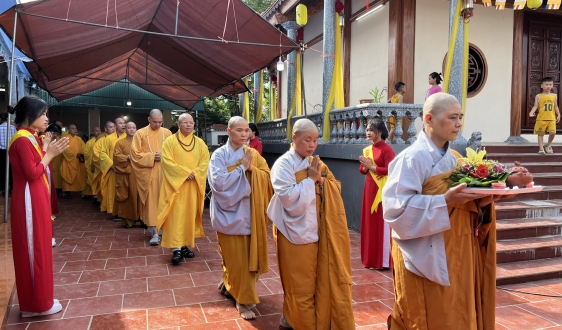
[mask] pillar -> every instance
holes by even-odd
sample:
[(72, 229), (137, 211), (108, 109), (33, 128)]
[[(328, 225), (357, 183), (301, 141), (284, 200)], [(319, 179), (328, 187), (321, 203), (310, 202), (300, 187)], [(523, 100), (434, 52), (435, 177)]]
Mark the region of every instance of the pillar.
[(169, 129), (172, 125), (172, 110), (164, 110), (162, 111), (163, 115), (163, 122), (162, 126)]
[[(457, 32), (455, 48), (450, 76), (448, 93), (456, 97), (462, 103), (462, 86), (463, 79), (468, 79), (467, 77), (463, 77), (463, 62), (464, 40), (464, 20), (461, 14), (459, 18), (458, 32)], [(458, 1), (450, 1), (449, 26), (449, 39), (451, 41), (453, 25), (456, 14)], [(459, 144), (467, 144), (467, 140), (462, 135), (462, 128), (458, 136), (457, 140), (452, 143)]]
[[(335, 32), (336, 34), (335, 25), (335, 0), (324, 0), (324, 18), (323, 41), (323, 50), (325, 55), (323, 59), (323, 91), (322, 95), (323, 107), (323, 113), (325, 114), (327, 110), (332, 110), (326, 108), (332, 82), (335, 63)], [(322, 139), (318, 140), (322, 142)]]
[(258, 111), (259, 101), (262, 96), (261, 94), (260, 96), (260, 85), (262, 77), (262, 74), (260, 69), (259, 71), (255, 72), (253, 81), (254, 80), (253, 84), (254, 88), (253, 87), (254, 93), (253, 92), (254, 98), (254, 103), (253, 107), (254, 119), (254, 123), (256, 123)]
[[(291, 107), (294, 96), (296, 84), (296, 68), (297, 52), (293, 51), (288, 55), (287, 76), (287, 113), (287, 117), (290, 112)], [(287, 29), (287, 36), (292, 40), (296, 42), (297, 36), (297, 30), (301, 27), (294, 21), (289, 21), (282, 24), (283, 28)]]
[(100, 121), (100, 113), (99, 108), (95, 107), (93, 108), (89, 108), (88, 111), (88, 136), (92, 131), (94, 127), (100, 127), (103, 133), (104, 129), (101, 124)]

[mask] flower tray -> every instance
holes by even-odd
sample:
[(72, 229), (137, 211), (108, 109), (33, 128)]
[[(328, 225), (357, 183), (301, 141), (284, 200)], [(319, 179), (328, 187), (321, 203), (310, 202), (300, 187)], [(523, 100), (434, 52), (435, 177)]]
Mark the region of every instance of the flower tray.
[(469, 187), (462, 190), (462, 192), (483, 195), (514, 195), (528, 193), (538, 192), (543, 190), (544, 186), (535, 185), (534, 187), (530, 188), (520, 188), (516, 189), (508, 188), (503, 189), (483, 188), (477, 188)]

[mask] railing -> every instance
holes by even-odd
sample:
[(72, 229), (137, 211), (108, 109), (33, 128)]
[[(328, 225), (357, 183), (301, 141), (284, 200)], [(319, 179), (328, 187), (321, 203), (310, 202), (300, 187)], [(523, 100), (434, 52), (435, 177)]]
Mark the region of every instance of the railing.
[[(422, 116), (423, 105), (419, 104), (380, 104), (368, 103), (331, 111), (330, 116), (330, 143), (335, 144), (366, 144), (370, 142), (365, 138), (367, 121), (375, 117), (383, 119), (386, 123), (391, 115), (396, 118), (395, 139), (389, 143), (396, 144), (412, 144), (416, 139), (417, 131), (415, 125), (415, 119)], [(260, 139), (265, 143), (287, 143), (287, 118), (264, 122), (259, 123)], [(314, 113), (306, 117), (312, 121), (318, 126), (321, 139), (323, 132), (323, 113)], [(409, 123), (408, 127), (402, 127), (402, 120), (405, 116), (409, 119)], [(304, 118), (303, 116), (291, 117), (291, 128), (297, 119)], [(402, 139), (405, 130), (407, 133), (407, 140)]]

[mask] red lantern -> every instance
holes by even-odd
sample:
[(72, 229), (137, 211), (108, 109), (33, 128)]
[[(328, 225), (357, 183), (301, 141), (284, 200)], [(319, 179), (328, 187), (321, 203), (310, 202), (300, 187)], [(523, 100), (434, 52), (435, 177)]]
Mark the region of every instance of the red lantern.
[(337, 0), (335, 4), (335, 11), (340, 14), (341, 14), (341, 11), (342, 13), (345, 7), (343, 3), (339, 0)]

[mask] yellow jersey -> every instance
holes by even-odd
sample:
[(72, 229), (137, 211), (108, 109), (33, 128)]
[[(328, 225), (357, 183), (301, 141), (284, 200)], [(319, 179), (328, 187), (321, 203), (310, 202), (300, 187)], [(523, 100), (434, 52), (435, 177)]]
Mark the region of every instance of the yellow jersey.
[(552, 93), (547, 95), (542, 93), (539, 95), (538, 108), (537, 110), (538, 112), (536, 120), (539, 121), (547, 121), (556, 120), (555, 106), (556, 98), (556, 94)]
[(393, 96), (392, 97), (390, 101), (390, 103), (396, 104), (399, 103), (399, 99), (401, 95), (400, 94), (396, 94)]

